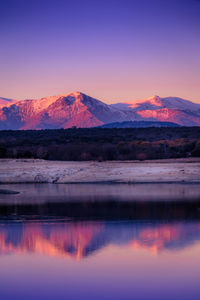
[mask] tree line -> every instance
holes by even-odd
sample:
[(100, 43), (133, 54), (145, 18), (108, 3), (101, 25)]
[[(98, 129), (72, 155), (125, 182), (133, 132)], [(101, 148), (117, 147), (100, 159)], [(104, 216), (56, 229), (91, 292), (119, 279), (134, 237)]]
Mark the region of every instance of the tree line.
[(171, 158), (196, 157), (200, 157), (200, 127), (159, 128), (85, 128), (62, 129), (54, 130), (37, 130), (15, 131), (10, 130), (0, 131), (0, 158), (37, 158), (51, 160), (66, 160), (70, 161), (95, 160), (99, 161), (112, 160), (135, 160)]

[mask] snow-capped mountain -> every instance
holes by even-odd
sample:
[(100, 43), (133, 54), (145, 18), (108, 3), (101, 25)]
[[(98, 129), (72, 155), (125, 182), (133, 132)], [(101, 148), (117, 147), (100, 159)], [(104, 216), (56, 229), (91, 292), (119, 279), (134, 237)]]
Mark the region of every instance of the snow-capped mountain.
[(73, 93), (56, 96), (33, 100), (26, 100), (20, 101), (9, 106), (5, 106), (0, 109), (0, 129), (30, 129), (63, 128), (69, 128), (73, 126), (82, 127), (93, 127), (112, 122), (119, 122), (136, 120), (140, 120), (143, 118), (135, 112), (131, 111), (123, 111), (108, 105), (98, 100), (79, 92), (75, 92)]
[(94, 127), (114, 122), (137, 121), (152, 121), (171, 122), (186, 126), (200, 126), (200, 104), (194, 103), (190, 101), (179, 98), (167, 97), (169, 98), (162, 98), (155, 96), (145, 100), (123, 103), (118, 103), (110, 105), (104, 103), (80, 92), (73, 93), (39, 99), (23, 100), (19, 101), (10, 99), (0, 98), (0, 129), (44, 129), (69, 128), (73, 126), (82, 127)]
[(145, 120), (147, 119), (152, 120), (169, 122), (173, 122), (183, 126), (200, 126), (200, 104), (194, 103), (193, 102), (176, 97), (170, 97), (162, 98), (158, 96), (154, 96), (144, 100), (136, 101), (124, 102), (113, 104), (110, 106), (126, 111), (131, 111), (136, 112)]

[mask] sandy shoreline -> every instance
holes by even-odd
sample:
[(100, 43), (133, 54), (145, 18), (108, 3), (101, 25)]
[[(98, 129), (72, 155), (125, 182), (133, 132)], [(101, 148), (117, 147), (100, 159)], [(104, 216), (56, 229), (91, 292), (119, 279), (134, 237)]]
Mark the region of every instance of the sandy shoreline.
[(148, 161), (125, 161), (89, 162), (48, 161), (33, 159), (0, 159), (0, 183), (4, 184), (13, 183), (103, 183), (153, 183), (162, 182), (172, 183), (177, 182), (200, 183), (200, 158), (191, 158), (189, 159), (172, 159)]

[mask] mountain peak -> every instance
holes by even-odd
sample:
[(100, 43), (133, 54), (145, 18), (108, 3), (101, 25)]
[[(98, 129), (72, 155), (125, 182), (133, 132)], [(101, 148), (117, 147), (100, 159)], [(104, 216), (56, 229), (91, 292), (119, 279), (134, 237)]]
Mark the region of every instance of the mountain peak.
[(73, 95), (77, 97), (80, 96), (82, 96), (86, 95), (79, 91), (75, 91), (68, 94), (64, 94), (67, 95)]
[(64, 94), (56, 96), (58, 98), (65, 98), (75, 101), (82, 101), (86, 98), (92, 98), (87, 95), (79, 91), (75, 91), (73, 92)]
[(160, 99), (161, 97), (157, 95), (153, 95), (155, 96), (152, 96), (148, 99)]
[(161, 106), (162, 104), (162, 98), (156, 95), (154, 96), (153, 96), (147, 99), (146, 102), (148, 102), (152, 104), (157, 106)]

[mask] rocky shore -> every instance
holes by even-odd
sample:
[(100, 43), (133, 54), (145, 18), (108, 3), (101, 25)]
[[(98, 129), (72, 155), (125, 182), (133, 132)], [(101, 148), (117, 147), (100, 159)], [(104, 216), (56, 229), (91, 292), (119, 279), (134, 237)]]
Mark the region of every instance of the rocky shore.
[(9, 183), (153, 183), (160, 182), (175, 183), (177, 182), (200, 183), (200, 158), (191, 158), (189, 159), (175, 159), (143, 161), (117, 161), (95, 162), (87, 162), (83, 161), (79, 162), (63, 161), (51, 161), (32, 159), (0, 159), (0, 183), (4, 184)]

